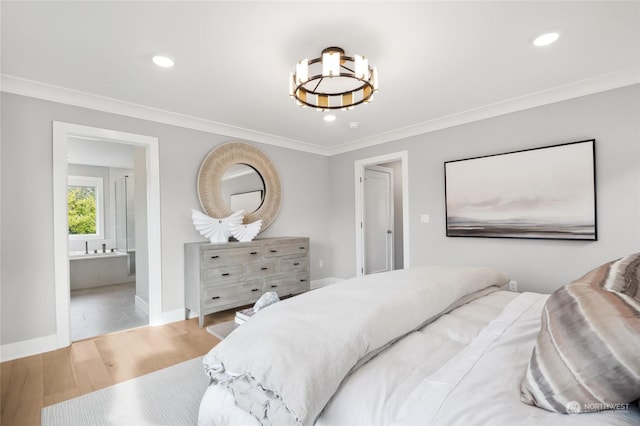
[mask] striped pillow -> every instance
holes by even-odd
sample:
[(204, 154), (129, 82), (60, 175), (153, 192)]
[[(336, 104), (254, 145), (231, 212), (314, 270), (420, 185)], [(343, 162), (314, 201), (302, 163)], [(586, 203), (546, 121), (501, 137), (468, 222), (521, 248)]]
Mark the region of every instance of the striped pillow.
[(550, 296), (542, 312), (542, 326), (525, 376), (521, 385), (521, 401), (553, 412), (568, 413), (589, 412), (628, 407), (627, 403), (640, 399), (640, 252), (598, 267), (579, 279), (559, 289)]

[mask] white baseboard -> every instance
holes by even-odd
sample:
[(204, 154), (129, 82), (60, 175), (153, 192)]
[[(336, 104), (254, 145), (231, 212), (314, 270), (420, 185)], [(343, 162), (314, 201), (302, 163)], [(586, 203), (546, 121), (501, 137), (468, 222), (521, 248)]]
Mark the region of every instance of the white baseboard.
[(323, 287), (343, 281), (344, 280), (339, 278), (333, 277), (328, 277), (317, 280), (312, 280), (310, 284), (310, 289), (315, 289)]
[[(16, 359), (31, 356), (59, 349), (57, 336), (56, 334), (38, 338), (2, 345), (0, 347), (0, 362), (10, 361)], [(168, 312), (163, 312), (158, 320), (149, 325), (155, 326), (167, 324), (183, 320), (185, 319), (185, 309), (179, 309)], [(142, 309), (148, 314), (148, 303), (137, 296), (135, 298), (135, 304)]]
[(56, 334), (42, 337), (18, 342), (0, 346), (0, 362), (3, 362), (51, 351), (58, 349), (57, 338)]
[(162, 312), (159, 317), (150, 324), (152, 326), (157, 326), (185, 320), (185, 308), (171, 311), (166, 312)]
[(149, 304), (137, 295), (135, 295), (135, 306), (140, 309), (148, 316), (149, 316)]

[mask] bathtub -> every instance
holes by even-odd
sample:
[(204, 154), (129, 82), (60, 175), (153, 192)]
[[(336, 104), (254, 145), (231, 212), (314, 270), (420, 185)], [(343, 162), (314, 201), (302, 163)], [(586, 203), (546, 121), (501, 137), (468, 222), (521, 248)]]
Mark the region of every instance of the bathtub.
[(99, 250), (97, 251), (99, 252), (89, 251), (88, 255), (85, 251), (73, 251), (69, 252), (69, 260), (79, 260), (94, 259), (100, 257), (100, 258), (107, 257), (116, 257), (127, 256), (126, 252), (116, 251), (114, 252), (108, 251), (104, 253)]
[(135, 282), (135, 275), (128, 274), (128, 254), (120, 251), (103, 253), (99, 250), (97, 254), (92, 251), (87, 254), (83, 251), (69, 252), (70, 274), (70, 286), (71, 290), (77, 290), (131, 282)]

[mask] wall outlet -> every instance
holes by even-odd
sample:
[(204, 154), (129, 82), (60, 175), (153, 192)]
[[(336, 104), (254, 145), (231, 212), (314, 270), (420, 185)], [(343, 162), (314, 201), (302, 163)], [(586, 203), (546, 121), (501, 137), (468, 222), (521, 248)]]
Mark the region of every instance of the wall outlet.
[(319, 260), (319, 268), (323, 268), (323, 260)]
[(517, 281), (511, 280), (508, 285), (509, 289), (509, 291), (517, 292)]
[(425, 224), (430, 222), (430, 218), (429, 214), (421, 214), (420, 217), (420, 223), (421, 223)]

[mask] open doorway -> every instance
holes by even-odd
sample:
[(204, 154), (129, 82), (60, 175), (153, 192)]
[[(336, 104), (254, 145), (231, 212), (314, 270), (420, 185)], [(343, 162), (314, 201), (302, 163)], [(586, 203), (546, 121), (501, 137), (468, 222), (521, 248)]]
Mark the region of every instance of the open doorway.
[[(68, 346), (71, 342), (71, 300), (72, 284), (77, 284), (70, 263), (77, 262), (77, 266), (85, 266), (85, 275), (79, 274), (82, 281), (95, 281), (88, 287), (128, 286), (127, 292), (134, 293), (133, 308), (145, 313), (144, 324), (157, 323), (161, 315), (161, 267), (158, 138), (67, 123), (53, 122), (53, 173), (56, 312), (58, 348)], [(102, 193), (99, 210), (102, 214), (89, 229), (70, 237), (70, 219), (68, 221), (69, 189), (72, 182), (94, 194)], [(137, 200), (134, 216), (135, 226), (127, 229), (123, 222), (119, 232), (115, 230), (116, 215), (116, 197), (120, 198), (120, 207), (127, 203), (126, 175), (135, 176), (135, 186), (131, 179), (127, 186)], [(88, 277), (85, 261), (121, 261), (127, 266), (120, 278), (106, 277), (112, 266), (99, 265), (103, 272), (94, 277)], [(94, 164), (97, 160), (83, 160), (75, 147), (82, 147), (88, 157), (100, 158), (103, 163), (120, 151), (130, 153), (128, 164)], [(135, 236), (135, 244), (120, 246), (116, 233), (129, 232)], [(119, 221), (126, 220), (126, 209), (120, 213)], [(125, 321), (115, 328), (129, 327)], [(101, 334), (114, 330), (103, 328)], [(82, 260), (77, 260), (76, 256), (85, 256)], [(78, 335), (74, 335), (73, 340), (78, 340)], [(80, 291), (94, 291), (90, 288)], [(89, 270), (99, 266), (92, 265)]]
[[(145, 147), (94, 139), (88, 139), (69, 136), (67, 141), (68, 183), (67, 189), (69, 244), (70, 309), (71, 341), (77, 341), (148, 324), (148, 282), (136, 282), (136, 232), (136, 205), (144, 205), (146, 201), (146, 188), (136, 188), (136, 176), (147, 175), (145, 161), (136, 161), (136, 157), (144, 159)], [(141, 182), (147, 180), (142, 176)]]
[(409, 268), (408, 184), (408, 172), (407, 151), (395, 153), (355, 161), (356, 227), (356, 272), (358, 276), (395, 269)]

